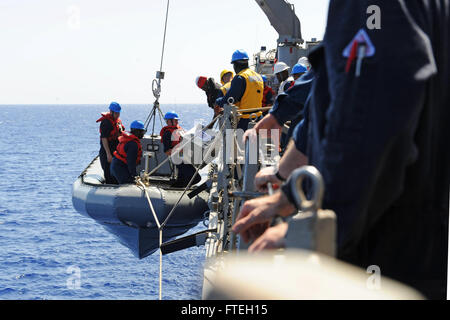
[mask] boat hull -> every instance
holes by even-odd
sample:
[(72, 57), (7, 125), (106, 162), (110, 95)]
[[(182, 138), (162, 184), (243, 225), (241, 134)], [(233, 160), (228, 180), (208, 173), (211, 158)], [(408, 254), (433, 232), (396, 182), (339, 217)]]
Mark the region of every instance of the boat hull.
[[(103, 178), (103, 172), (100, 165), (100, 161), (96, 158), (73, 184), (72, 200), (74, 208), (83, 215), (93, 219), (100, 224), (109, 232), (116, 236), (122, 244), (129, 248), (137, 257), (143, 258), (155, 252), (159, 247), (159, 232), (143, 189), (134, 184), (114, 185), (102, 184)], [(163, 231), (163, 243), (186, 232), (200, 222), (208, 208), (207, 202), (208, 192), (203, 192), (191, 199), (185, 195), (168, 221)], [(184, 190), (171, 188), (167, 185), (158, 184), (146, 188), (160, 223), (164, 221), (182, 194)]]

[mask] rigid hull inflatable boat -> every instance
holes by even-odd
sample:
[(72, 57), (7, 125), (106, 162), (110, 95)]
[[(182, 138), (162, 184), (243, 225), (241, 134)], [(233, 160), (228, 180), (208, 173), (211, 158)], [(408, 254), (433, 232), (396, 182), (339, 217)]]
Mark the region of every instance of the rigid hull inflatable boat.
[[(165, 162), (151, 177), (145, 193), (144, 188), (136, 184), (130, 184), (116, 185), (104, 184), (104, 177), (99, 158), (97, 156), (87, 167), (73, 184), (73, 190), (72, 199), (74, 207), (78, 212), (93, 219), (118, 238), (121, 243), (126, 246), (139, 258), (143, 258), (155, 252), (159, 247), (159, 231), (158, 226), (153, 216), (146, 196), (147, 192), (159, 222), (165, 221), (168, 215), (183, 194), (184, 189), (170, 187), (173, 171), (169, 162)], [(184, 194), (164, 227), (161, 241), (165, 242), (184, 233), (199, 223), (203, 218), (208, 209), (208, 193), (203, 191), (191, 198)], [(144, 152), (143, 163), (137, 168), (139, 172), (143, 170), (145, 164), (151, 168), (156, 168), (166, 156), (162, 151), (162, 146), (159, 137), (152, 136), (141, 139)]]

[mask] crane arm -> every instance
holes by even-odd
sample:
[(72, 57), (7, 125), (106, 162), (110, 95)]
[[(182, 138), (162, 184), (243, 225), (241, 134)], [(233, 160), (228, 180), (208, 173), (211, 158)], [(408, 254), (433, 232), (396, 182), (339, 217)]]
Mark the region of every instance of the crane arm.
[(294, 42), (303, 43), (301, 32), (301, 27), (300, 22), (298, 18), (295, 13), (294, 6), (286, 1), (284, 0), (255, 0), (260, 7), (268, 18), (271, 24), (278, 33), (280, 37), (279, 42), (285, 41), (284, 37), (290, 42)]

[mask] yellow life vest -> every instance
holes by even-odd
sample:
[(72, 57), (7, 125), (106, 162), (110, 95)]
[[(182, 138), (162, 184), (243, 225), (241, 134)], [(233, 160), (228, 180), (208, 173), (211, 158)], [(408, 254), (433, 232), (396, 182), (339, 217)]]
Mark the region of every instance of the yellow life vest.
[(229, 90), (231, 85), (231, 81), (229, 81), (229, 82), (222, 86), (220, 89), (222, 92), (224, 96), (225, 96), (228, 91)]
[[(238, 73), (238, 75), (244, 78), (246, 82), (246, 89), (240, 101), (234, 104), (241, 109), (246, 109), (261, 108), (262, 105), (264, 86), (263, 80), (260, 74), (257, 73), (249, 68), (247, 68)], [(241, 117), (246, 119), (250, 118), (251, 114), (245, 114)], [(260, 112), (256, 112), (256, 116), (261, 116), (263, 112), (259, 111)]]

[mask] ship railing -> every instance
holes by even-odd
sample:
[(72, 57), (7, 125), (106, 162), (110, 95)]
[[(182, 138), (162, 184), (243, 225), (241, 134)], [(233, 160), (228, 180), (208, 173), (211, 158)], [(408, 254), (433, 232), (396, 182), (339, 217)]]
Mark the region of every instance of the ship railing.
[[(286, 236), (286, 248), (293, 248), (309, 250), (333, 256), (336, 254), (336, 216), (334, 212), (329, 210), (324, 210), (321, 208), (324, 189), (324, 184), (323, 179), (319, 171), (314, 166), (304, 166), (295, 170), (292, 174), (291, 184), (292, 192), (295, 196), (296, 203), (299, 210), (295, 212), (292, 216), (286, 219), (282, 219), (278, 216), (272, 223), (272, 225), (285, 222), (289, 224), (288, 232)], [(260, 166), (264, 167), (270, 164), (270, 160), (266, 159), (262, 149), (258, 148), (259, 152), (258, 154), (257, 165), (249, 161), (250, 157), (250, 144), (255, 142), (250, 140), (250, 135), (245, 142), (242, 190), (236, 190), (227, 193), (233, 197), (233, 208), (231, 217), (233, 226), (242, 206), (245, 201), (254, 198), (265, 196), (265, 193), (256, 192), (252, 182)], [(248, 248), (248, 245), (239, 240), (241, 238), (226, 228), (223, 238), (229, 231), (231, 242), (230, 249), (239, 251)], [(231, 108), (229, 112), (234, 113), (235, 118), (245, 113), (251, 112), (255, 113), (268, 108), (239, 109), (230, 103)], [(303, 188), (305, 180), (308, 180), (308, 191), (306, 194)], [(268, 195), (273, 193), (272, 185), (268, 183)], [(253, 120), (249, 125), (249, 130), (256, 124)], [(227, 222), (224, 226), (228, 226)], [(308, 194), (309, 198), (305, 195)]]
[[(141, 177), (136, 177), (136, 184), (142, 188), (144, 192), (152, 215), (158, 228), (159, 232), (159, 257), (160, 255), (159, 264), (159, 299), (162, 300), (162, 257), (163, 253), (162, 251), (163, 241), (162, 243), (163, 236), (163, 232), (164, 228), (170, 219), (173, 215), (180, 202), (186, 194), (191, 187), (195, 178), (199, 171), (202, 166), (198, 165), (194, 174), (178, 199), (165, 219), (162, 223), (159, 220), (154, 208), (145, 183)], [(207, 154), (211, 154), (212, 148), (215, 148), (216, 143), (219, 136), (218, 134), (214, 139), (213, 143), (208, 147)], [(224, 121), (221, 125), (219, 132), (224, 131), (225, 123)], [(152, 172), (158, 170), (155, 167)], [(166, 158), (170, 160), (170, 157)]]

